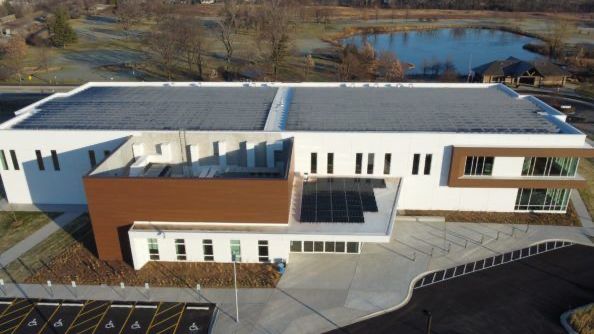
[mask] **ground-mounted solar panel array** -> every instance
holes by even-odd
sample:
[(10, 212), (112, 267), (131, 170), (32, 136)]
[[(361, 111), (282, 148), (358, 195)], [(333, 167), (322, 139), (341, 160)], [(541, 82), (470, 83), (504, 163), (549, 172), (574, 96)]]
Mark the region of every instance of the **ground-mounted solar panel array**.
[(500, 133), (559, 133), (559, 129), (543, 116), (537, 114), (542, 110), (530, 101), (510, 96), (496, 86), (487, 88), (430, 88), (416, 87), (412, 88), (376, 87), (334, 87), (320, 88), (306, 87), (294, 88), (286, 124), (286, 130), (307, 131), (362, 131), (411, 132)]
[(364, 212), (377, 212), (378, 208), (373, 189), (386, 187), (385, 181), (381, 179), (355, 178), (316, 178), (303, 183), (302, 199), (301, 204), (300, 221), (306, 223), (364, 223)]
[(56, 98), (41, 105), (36, 113), (17, 124), (13, 128), (36, 129), (87, 129), (120, 130), (236, 130), (256, 131), (263, 129), (277, 89), (269, 87), (178, 87), (163, 86), (161, 87), (91, 87), (69, 97)]

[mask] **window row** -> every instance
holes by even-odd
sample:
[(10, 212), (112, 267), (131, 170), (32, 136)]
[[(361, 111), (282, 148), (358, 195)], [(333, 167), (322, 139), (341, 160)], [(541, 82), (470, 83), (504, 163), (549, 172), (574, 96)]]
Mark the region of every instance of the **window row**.
[(569, 200), (571, 189), (540, 189), (520, 188), (518, 190), (515, 207), (515, 210), (522, 211), (559, 211), (563, 212), (566, 211)]
[[(161, 259), (158, 241), (155, 237), (147, 239), (149, 255), (149, 260), (157, 261)], [(203, 261), (209, 262), (214, 260), (214, 248), (212, 239), (202, 239)], [(266, 240), (258, 240), (258, 256), (259, 262), (265, 263), (270, 262), (269, 256), (268, 241)], [(179, 261), (186, 261), (187, 257), (185, 239), (175, 239), (174, 241), (176, 258)], [(241, 244), (240, 240), (230, 240), (231, 261), (241, 262)]]
[(574, 157), (526, 157), (523, 164), (522, 173), (523, 176), (563, 176), (572, 177), (576, 175), (579, 159)]
[(360, 253), (360, 242), (353, 242), (331, 241), (290, 241), (290, 252), (301, 253)]
[(464, 169), (464, 176), (491, 176), (493, 171), (494, 161), (494, 156), (467, 156)]
[[(50, 150), (51, 161), (53, 170), (57, 171), (61, 170), (59, 156), (56, 150)], [(46, 165), (41, 150), (35, 150), (35, 154), (36, 158), (37, 166), (40, 171), (46, 171)], [(9, 154), (13, 170), (20, 170), (19, 162), (15, 150), (9, 150)], [(7, 158), (5, 150), (0, 150), (0, 164), (3, 170), (9, 170), (10, 168)], [(94, 150), (89, 150), (88, 153), (90, 165), (93, 169), (97, 164), (96, 154)], [(103, 150), (104, 158), (107, 158), (111, 153), (109, 150)]]
[[(374, 174), (375, 170), (375, 153), (367, 153), (367, 163), (365, 167), (366, 174)], [(383, 174), (388, 176), (391, 172), (392, 156), (391, 153), (385, 153), (383, 161)], [(356, 153), (355, 158), (355, 174), (363, 174), (363, 153)], [(318, 155), (316, 152), (312, 152), (310, 156), (310, 173), (314, 174), (318, 173)], [(334, 174), (334, 153), (327, 153), (327, 159), (326, 174)], [(419, 173), (421, 154), (414, 154), (413, 159), (412, 175), (418, 175)], [(432, 154), (426, 154), (425, 156), (423, 174), (426, 175), (430, 175), (432, 160)]]

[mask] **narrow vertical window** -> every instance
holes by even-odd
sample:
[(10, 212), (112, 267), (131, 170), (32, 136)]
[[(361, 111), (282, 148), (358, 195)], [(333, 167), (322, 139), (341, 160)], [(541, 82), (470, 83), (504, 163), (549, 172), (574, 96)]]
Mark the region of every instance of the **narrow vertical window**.
[(203, 251), (204, 261), (214, 261), (214, 254), (213, 243), (211, 239), (204, 239), (203, 242)]
[(36, 150), (35, 152), (37, 161), (38, 167), (40, 171), (44, 171), (45, 169), (43, 158), (40, 150)]
[(356, 162), (355, 173), (357, 174), (361, 174), (362, 170), (362, 162), (363, 154), (361, 153), (357, 153), (356, 156)]
[(413, 159), (412, 174), (414, 175), (418, 175), (419, 171), (420, 155), (421, 154), (414, 154)]
[(51, 150), (51, 154), (53, 165), (55, 171), (59, 171), (60, 170), (60, 166), (57, 152), (55, 150)]
[(231, 261), (236, 262), (241, 262), (241, 247), (240, 240), (230, 240), (231, 260)]
[(157, 239), (153, 238), (149, 238), (148, 240), (148, 244), (149, 256), (150, 260), (159, 260), (160, 258), (159, 252), (158, 243)]
[(177, 260), (182, 261), (188, 260), (187, 259), (186, 251), (185, 240), (184, 239), (175, 239), (175, 245)]
[(17, 158), (16, 153), (14, 150), (10, 150), (10, 153), (13, 166), (14, 170), (20, 170), (20, 168), (19, 163)]
[(383, 173), (386, 175), (390, 174), (391, 170), (391, 155), (390, 153), (386, 153), (385, 155), (384, 162), (384, 169)]
[(258, 243), (258, 252), (259, 262), (269, 262), (269, 254), (268, 241), (266, 240), (259, 240)]
[(431, 169), (432, 158), (432, 154), (426, 154), (425, 157), (424, 171), (424, 175), (430, 175)]
[(373, 174), (374, 170), (374, 153), (370, 153), (368, 154), (367, 169), (367, 174)]
[(104, 157), (105, 159), (108, 158), (111, 153), (111, 151), (109, 150), (104, 150)]
[(95, 152), (94, 150), (90, 150), (88, 151), (89, 159), (91, 167), (95, 167), (97, 164)]
[(334, 153), (328, 153), (327, 156), (327, 174), (333, 174), (334, 170)]
[(3, 170), (8, 170), (8, 166), (6, 158), (5, 152), (4, 150), (0, 150), (0, 162), (2, 166)]
[(310, 173), (314, 174), (317, 173), (317, 153), (311, 153), (310, 168)]

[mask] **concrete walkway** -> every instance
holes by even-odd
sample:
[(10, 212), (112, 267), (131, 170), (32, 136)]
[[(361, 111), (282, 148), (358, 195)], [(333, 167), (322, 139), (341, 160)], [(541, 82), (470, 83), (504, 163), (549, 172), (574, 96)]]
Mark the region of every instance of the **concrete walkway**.
[(594, 237), (594, 223), (592, 222), (592, 218), (579, 193), (576, 189), (571, 192), (571, 201), (573, 204), (578, 216), (579, 217), (583, 227), (588, 229), (592, 229), (590, 235)]
[(566, 227), (462, 223), (449, 223), (433, 218), (412, 218), (400, 217), (396, 222), (391, 242), (386, 244), (364, 244), (361, 254), (293, 254), (287, 271), (275, 289), (239, 289), (239, 324), (235, 318), (234, 293), (232, 289), (203, 289), (200, 294), (193, 288), (126, 288), (102, 286), (82, 286), (75, 288), (69, 286), (25, 285), (5, 285), (0, 296), (27, 296), (41, 298), (141, 300), (164, 301), (205, 301), (217, 303), (220, 312), (213, 333), (318, 333), (340, 327), (396, 308), (406, 303), (410, 297), (414, 280), (427, 272), (477, 260), (488, 256), (526, 247), (544, 240), (559, 239), (587, 245), (591, 244), (590, 239), (585, 236), (582, 228)]
[(21, 256), (29, 250), (48, 237), (48, 236), (64, 227), (67, 224), (79, 216), (85, 211), (77, 211), (65, 212), (52, 220), (44, 226), (16, 244), (12, 247), (8, 249), (0, 255), (0, 266), (6, 266)]

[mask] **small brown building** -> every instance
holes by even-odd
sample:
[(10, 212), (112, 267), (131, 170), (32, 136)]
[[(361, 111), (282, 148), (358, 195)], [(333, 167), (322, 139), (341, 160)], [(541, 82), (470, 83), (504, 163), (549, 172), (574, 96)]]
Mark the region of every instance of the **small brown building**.
[(514, 85), (528, 85), (537, 87), (548, 86), (564, 86), (569, 73), (558, 66), (546, 60), (525, 61), (512, 57), (502, 60), (498, 60), (484, 64), (473, 69), (473, 77), (475, 82), (490, 83), (504, 83)]

